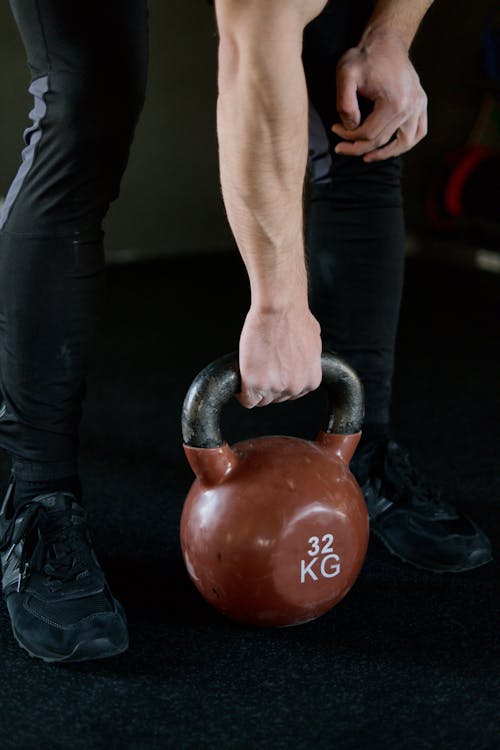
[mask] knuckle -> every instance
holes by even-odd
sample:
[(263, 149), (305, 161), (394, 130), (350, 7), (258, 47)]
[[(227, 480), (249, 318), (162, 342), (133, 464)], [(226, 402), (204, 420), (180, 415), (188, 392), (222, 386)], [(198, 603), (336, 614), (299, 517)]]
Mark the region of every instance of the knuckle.
[(262, 386), (256, 383), (248, 384), (247, 385), (244, 392), (244, 396), (247, 401), (255, 403), (265, 396), (266, 389)]
[(340, 106), (338, 109), (338, 113), (340, 117), (344, 120), (351, 120), (355, 117), (354, 116), (353, 112), (347, 107)]
[(401, 96), (399, 100), (399, 109), (404, 113), (415, 100), (410, 96), (408, 92), (404, 92)]
[(283, 378), (277, 378), (269, 382), (269, 391), (273, 393), (280, 394), (286, 394), (288, 389), (289, 385), (287, 380)]
[(253, 400), (246, 395), (242, 394), (239, 398), (239, 401), (242, 406), (247, 409), (251, 409), (254, 407), (255, 403)]
[(386, 95), (385, 104), (388, 114), (394, 114), (399, 113), (403, 109), (406, 96), (404, 93), (395, 93), (391, 92)]
[(259, 401), (256, 405), (257, 408), (261, 408), (267, 406), (275, 401), (275, 399), (270, 397), (269, 397)]
[(337, 109), (339, 114), (345, 116), (353, 116), (354, 112), (353, 111), (352, 101), (351, 103), (348, 98), (344, 98), (344, 101), (341, 96), (337, 104)]
[(340, 59), (337, 64), (337, 73), (343, 76), (349, 75), (353, 68), (353, 57), (351, 51), (347, 51)]
[(302, 393), (303, 387), (303, 383), (297, 380), (291, 382), (288, 391), (288, 395), (291, 397), (295, 397)]

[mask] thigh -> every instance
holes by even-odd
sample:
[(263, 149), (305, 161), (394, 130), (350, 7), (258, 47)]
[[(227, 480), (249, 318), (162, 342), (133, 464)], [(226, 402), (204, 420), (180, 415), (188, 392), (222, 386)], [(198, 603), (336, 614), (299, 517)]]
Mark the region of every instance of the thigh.
[(109, 70), (122, 71), (124, 76), (129, 76), (131, 71), (144, 71), (144, 61), (147, 57), (148, 15), (146, 0), (9, 0), (25, 48), (32, 79), (44, 75), (50, 71), (84, 71), (93, 74)]
[(118, 195), (119, 183), (127, 162), (130, 145), (145, 96), (148, 53), (148, 16), (146, 0), (9, 0), (26, 50), (32, 80), (30, 90), (34, 98), (34, 106), (30, 114), (33, 124), (24, 133), (25, 147), (21, 166), (6, 198), (0, 226), (13, 232), (39, 234), (67, 234), (88, 225), (96, 233), (111, 201)]

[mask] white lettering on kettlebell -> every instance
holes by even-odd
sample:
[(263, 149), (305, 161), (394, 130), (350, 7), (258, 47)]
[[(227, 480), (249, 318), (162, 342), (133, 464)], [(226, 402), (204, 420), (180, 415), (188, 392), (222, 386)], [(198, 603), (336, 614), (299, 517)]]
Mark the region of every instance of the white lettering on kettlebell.
[[(320, 538), (316, 536), (312, 536), (308, 540), (310, 547), (307, 551), (308, 555), (314, 559), (310, 560), (305, 559), (301, 560), (301, 583), (305, 583), (308, 574), (312, 580), (317, 581), (318, 577), (317, 573), (326, 578), (332, 578), (339, 575), (341, 568), (340, 559), (333, 549), (334, 534), (326, 534), (321, 537), (322, 546), (320, 543)], [(318, 561), (320, 555), (322, 558), (318, 569), (315, 573), (314, 566)]]
[[(321, 564), (321, 572), (324, 578), (332, 578), (338, 575), (340, 571), (340, 567), (339, 556), (336, 554), (331, 554), (323, 557)], [(333, 563), (330, 563), (329, 566), (331, 572), (327, 572), (326, 567), (326, 562), (333, 559), (337, 562)]]
[(333, 547), (331, 546), (333, 543), (334, 538), (332, 534), (326, 534), (322, 537), (322, 542), (326, 542), (321, 552), (322, 555), (327, 555), (325, 554), (333, 553)]
[(320, 548), (319, 537), (315, 536), (309, 538), (308, 543), (312, 545), (312, 549), (308, 550), (307, 554), (313, 557), (319, 554), (325, 555), (333, 552), (333, 548), (331, 545), (333, 544), (334, 536), (331, 534), (325, 534), (320, 541), (325, 542), (320, 554)]
[(308, 541), (308, 543), (312, 545), (312, 549), (308, 551), (308, 555), (312, 556), (313, 557), (317, 555), (319, 551), (319, 538), (315, 536), (312, 536)]
[(318, 558), (314, 558), (314, 559), (310, 561), (308, 565), (306, 565), (307, 560), (301, 560), (301, 583), (304, 583), (305, 581), (306, 574), (309, 574), (313, 580), (317, 581), (318, 577), (317, 576), (312, 569)]

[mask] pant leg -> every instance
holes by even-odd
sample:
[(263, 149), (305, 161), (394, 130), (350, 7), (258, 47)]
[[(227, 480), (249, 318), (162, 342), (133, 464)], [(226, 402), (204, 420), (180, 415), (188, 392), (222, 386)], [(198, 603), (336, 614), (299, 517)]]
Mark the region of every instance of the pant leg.
[[(395, 341), (402, 292), (405, 238), (401, 184), (401, 159), (394, 159), (366, 165), (362, 159), (336, 155), (333, 149), (339, 140), (330, 130), (332, 124), (339, 120), (335, 104), (335, 73), (338, 59), (346, 49), (356, 44), (373, 6), (368, 1), (333, 0), (306, 31), (304, 41), (304, 63), (310, 99), (309, 160), (310, 181), (307, 236), (311, 308), (321, 324), (324, 345), (345, 357), (359, 373), (365, 387), (366, 407), (365, 423), (387, 424), (389, 420)], [(369, 112), (371, 105), (361, 101), (364, 116)]]
[(0, 222), (0, 446), (12, 455), (17, 476), (27, 479), (48, 479), (76, 473), (78, 432), (85, 381), (95, 329), (103, 304), (104, 272), (102, 221), (112, 200), (116, 199), (145, 92), (147, 60), (147, 0), (11, 0), (11, 5), (27, 54), (34, 106), (29, 115), (33, 125), (25, 131), (21, 166), (7, 195)]

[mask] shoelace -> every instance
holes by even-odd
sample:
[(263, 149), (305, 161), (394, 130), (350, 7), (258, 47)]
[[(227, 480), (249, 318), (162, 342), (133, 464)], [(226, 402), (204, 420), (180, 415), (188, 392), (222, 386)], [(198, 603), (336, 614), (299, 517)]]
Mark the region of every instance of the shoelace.
[(410, 492), (412, 499), (418, 503), (422, 507), (447, 509), (447, 504), (442, 500), (440, 491), (431, 488), (421, 476), (418, 471), (411, 462), (408, 454), (396, 444), (387, 447), (385, 467), (384, 475), (388, 475), (388, 479), (397, 487), (402, 487)]
[(84, 524), (75, 524), (72, 518), (72, 508), (48, 509), (40, 503), (27, 502), (17, 508), (0, 543), (0, 551), (8, 550), (7, 561), (21, 539), (26, 541), (32, 532), (38, 531), (38, 540), (29, 555), (27, 543), (23, 545), (20, 563), (21, 570), (18, 591), (27, 578), (31, 569), (43, 571), (49, 578), (63, 582), (73, 580), (89, 568), (88, 547)]
[(75, 524), (70, 515), (71, 511), (51, 510), (46, 510), (43, 524), (47, 523), (47, 527), (42, 530), (42, 538), (47, 548), (48, 559), (43, 566), (43, 570), (49, 577), (64, 581), (71, 580), (88, 569), (88, 545), (83, 522)]

